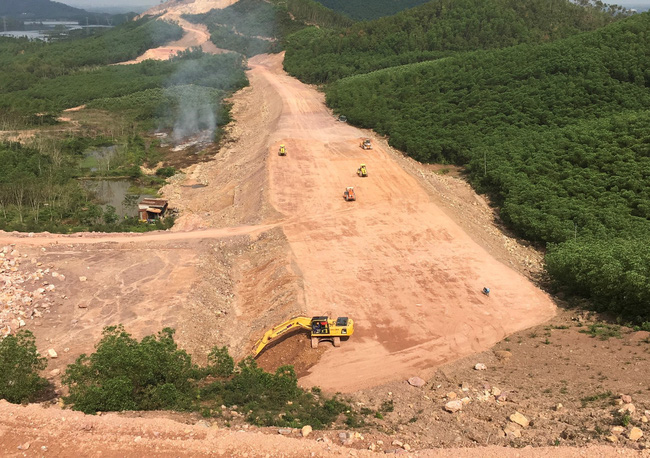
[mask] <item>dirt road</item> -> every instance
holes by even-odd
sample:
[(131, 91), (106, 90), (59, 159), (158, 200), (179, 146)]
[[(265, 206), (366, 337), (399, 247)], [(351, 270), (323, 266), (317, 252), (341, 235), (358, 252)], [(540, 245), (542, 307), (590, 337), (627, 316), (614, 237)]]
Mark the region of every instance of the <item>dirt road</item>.
[[(550, 299), (522, 276), (497, 261), (471, 239), (441, 209), (434, 205), (420, 184), (398, 166), (386, 152), (384, 143), (375, 141), (373, 150), (365, 151), (359, 147), (364, 131), (336, 121), (325, 107), (322, 94), (283, 73), (281, 55), (254, 57), (249, 63), (252, 69), (249, 76), (254, 87), (261, 79), (271, 88), (266, 97), (281, 100), (282, 108), (269, 148), (273, 154), (280, 143), (287, 145), (288, 157), (270, 156), (269, 167), (271, 204), (293, 222), (283, 224), (283, 228), (304, 278), (306, 306), (309, 313), (353, 317), (357, 323), (355, 335), (339, 349), (326, 352), (318, 365), (302, 381), (332, 390), (351, 391), (397, 378), (427, 374), (440, 363), (487, 348), (510, 333), (541, 322), (554, 315), (554, 306)], [(346, 186), (355, 186), (357, 202), (345, 202), (341, 196)], [(368, 164), (369, 178), (358, 178), (355, 172), (360, 163)], [(489, 298), (480, 293), (485, 284), (493, 291)]]

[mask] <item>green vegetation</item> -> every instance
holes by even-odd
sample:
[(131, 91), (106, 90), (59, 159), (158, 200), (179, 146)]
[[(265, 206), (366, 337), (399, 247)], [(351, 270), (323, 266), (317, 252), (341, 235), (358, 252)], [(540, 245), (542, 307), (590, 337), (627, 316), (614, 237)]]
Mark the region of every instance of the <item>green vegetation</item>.
[(354, 1), (342, 0), (318, 0), (318, 2), (330, 9), (344, 14), (355, 20), (372, 20), (387, 16), (391, 16), (403, 10), (409, 9), (427, 3), (428, 0), (358, 0)]
[(21, 330), (15, 335), (10, 335), (0, 341), (0, 398), (12, 403), (19, 403), (32, 401), (48, 386), (48, 382), (38, 375), (38, 371), (44, 370), (47, 365), (46, 359), (38, 354), (33, 334), (26, 330)]
[(589, 335), (593, 337), (597, 337), (601, 340), (607, 340), (613, 337), (620, 339), (622, 337), (621, 333), (620, 326), (615, 325), (611, 325), (603, 323), (595, 323), (590, 325), (588, 329), (584, 329), (579, 331), (580, 332)]
[(582, 407), (585, 407), (588, 403), (593, 402), (599, 401), (611, 398), (612, 396), (612, 392), (610, 391), (605, 391), (607, 392), (598, 393), (594, 395), (581, 398), (581, 401)]
[(315, 390), (307, 392), (298, 387), (296, 374), (291, 366), (282, 366), (274, 373), (268, 373), (259, 368), (251, 357), (241, 361), (236, 367), (226, 348), (215, 347), (209, 355), (207, 366), (202, 368), (192, 363), (191, 357), (174, 342), (172, 329), (166, 328), (155, 336), (146, 336), (139, 342), (126, 333), (122, 325), (104, 328), (103, 337), (96, 347), (96, 352), (89, 356), (81, 355), (76, 362), (68, 367), (62, 380), (71, 392), (65, 399), (74, 409), (89, 413), (104, 411), (173, 409), (199, 411), (206, 417), (222, 414), (220, 406), (225, 405), (246, 414), (247, 421), (256, 425), (300, 427), (309, 423), (314, 428), (328, 427), (339, 415), (350, 410), (350, 406), (334, 398), (327, 398)]
[(308, 28), (288, 38), (284, 65), (288, 72), (304, 81), (319, 84), (333, 81), (337, 79), (389, 67), (432, 60), (469, 50), (502, 48), (522, 43), (535, 44), (567, 37), (583, 31), (593, 30), (614, 20), (611, 14), (604, 13), (595, 8), (582, 7), (568, 1), (558, 1), (530, 0), (523, 2), (516, 0), (435, 0), (419, 7), (404, 11), (394, 16), (356, 24), (347, 28)]
[(346, 26), (352, 24), (351, 20), (324, 7), (320, 4), (311, 0), (274, 0), (270, 2), (262, 0), (241, 0), (225, 9), (214, 9), (207, 13), (195, 15), (185, 15), (184, 18), (192, 22), (206, 24), (211, 34), (211, 41), (219, 48), (236, 51), (249, 57), (257, 54), (279, 52), (283, 46), (283, 41), (285, 37), (305, 27), (305, 23), (318, 24), (325, 27)]
[(640, 14), (615, 23), (599, 30), (542, 45), (520, 45), (506, 49), (465, 53), (434, 62), (407, 65), (343, 79), (327, 87), (327, 101), (334, 109), (347, 115), (350, 122), (390, 136), (390, 143), (420, 161), (465, 164), (476, 189), (489, 193), (500, 209), (501, 218), (523, 238), (548, 244), (547, 269), (559, 286), (590, 299), (596, 308), (624, 315), (640, 322), (650, 318), (650, 254), (645, 243), (650, 235), (650, 166), (648, 123), (650, 119), (650, 58), (645, 51), (650, 45), (650, 14)]

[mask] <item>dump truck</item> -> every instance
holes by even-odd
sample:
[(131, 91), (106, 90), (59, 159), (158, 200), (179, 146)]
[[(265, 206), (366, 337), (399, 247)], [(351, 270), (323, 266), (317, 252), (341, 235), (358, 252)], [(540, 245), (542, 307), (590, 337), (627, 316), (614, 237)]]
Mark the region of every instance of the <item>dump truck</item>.
[(357, 175), (360, 177), (367, 177), (368, 175), (367, 169), (365, 164), (361, 164), (357, 170)]
[(309, 317), (305, 316), (296, 316), (268, 330), (261, 339), (256, 342), (251, 351), (253, 357), (257, 357), (263, 351), (265, 347), (278, 338), (291, 332), (299, 330), (306, 330), (310, 332), (312, 348), (317, 348), (320, 342), (329, 341), (336, 347), (340, 347), (341, 337), (346, 338), (352, 335), (354, 331), (353, 320), (346, 317), (339, 317), (335, 320), (324, 316)]
[(366, 150), (370, 150), (373, 148), (370, 139), (364, 139), (360, 145), (362, 149)]
[(344, 199), (347, 201), (355, 201), (356, 199), (356, 195), (354, 191), (353, 187), (347, 187), (343, 195)]
[(286, 156), (286, 149), (284, 144), (281, 144), (278, 153), (279, 156)]

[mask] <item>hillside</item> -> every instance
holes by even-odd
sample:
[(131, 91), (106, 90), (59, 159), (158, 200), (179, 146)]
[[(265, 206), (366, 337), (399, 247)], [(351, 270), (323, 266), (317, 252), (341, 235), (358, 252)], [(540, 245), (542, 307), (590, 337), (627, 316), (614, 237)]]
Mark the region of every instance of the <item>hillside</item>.
[(501, 48), (523, 43), (537, 43), (551, 41), (582, 32), (596, 29), (613, 21), (614, 17), (593, 7), (582, 7), (568, 1), (549, 2), (542, 0), (528, 0), (524, 2), (516, 0), (435, 0), (419, 7), (404, 11), (396, 15), (366, 23), (358, 23), (346, 28), (309, 28), (290, 37), (287, 44), (285, 68), (289, 73), (305, 81), (313, 83), (325, 83), (344, 77), (398, 65), (435, 59), (462, 51)]
[(344, 0), (318, 0), (318, 2), (330, 9), (344, 14), (355, 20), (371, 20), (386, 16), (391, 16), (401, 11), (421, 5), (429, 0), (358, 0), (353, 2)]
[(646, 127), (650, 117), (650, 58), (646, 52), (650, 44), (650, 14), (645, 13), (613, 24), (600, 30), (543, 45), (521, 45), (506, 49), (462, 54), (439, 61), (403, 66), (339, 80), (327, 88), (327, 102), (352, 122), (390, 136), (391, 144), (423, 162), (449, 162), (466, 165), (477, 188), (489, 192), (500, 206), (502, 219), (528, 240), (557, 244), (549, 246), (549, 272), (563, 285), (592, 299), (599, 308), (650, 321), (650, 253), (645, 242), (650, 235), (650, 211), (648, 194), (650, 142)]
[(0, 16), (7, 16), (18, 17), (22, 19), (75, 19), (88, 14), (85, 10), (72, 7), (62, 3), (49, 0), (22, 0), (18, 1), (12, 0), (0, 0)]

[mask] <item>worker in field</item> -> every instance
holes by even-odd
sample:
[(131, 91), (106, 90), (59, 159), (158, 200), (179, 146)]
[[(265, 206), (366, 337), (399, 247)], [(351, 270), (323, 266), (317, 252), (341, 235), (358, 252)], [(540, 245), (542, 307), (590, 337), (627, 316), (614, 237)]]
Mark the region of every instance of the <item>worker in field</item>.
[(490, 288), (486, 287), (484, 287), (482, 291), (486, 296), (489, 296), (490, 292)]

